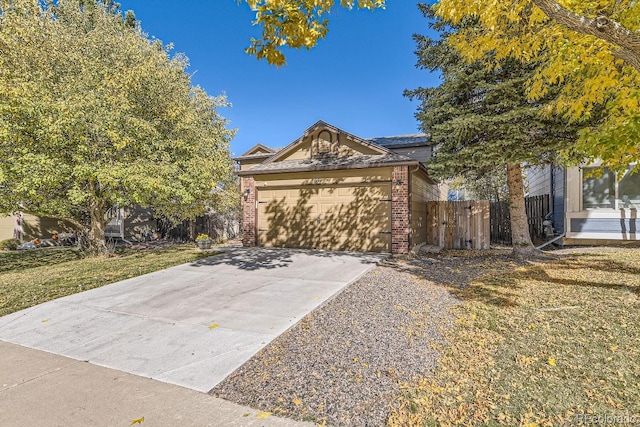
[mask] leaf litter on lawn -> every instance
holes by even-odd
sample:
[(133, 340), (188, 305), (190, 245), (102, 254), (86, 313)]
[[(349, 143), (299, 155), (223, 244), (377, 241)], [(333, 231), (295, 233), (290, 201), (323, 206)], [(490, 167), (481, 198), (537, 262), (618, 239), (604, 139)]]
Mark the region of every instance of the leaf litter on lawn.
[(468, 288), (451, 290), (464, 302), (452, 309), (457, 320), (454, 327), (443, 331), (446, 344), (435, 371), (416, 382), (407, 382), (388, 420), (388, 425), (574, 425), (582, 414), (631, 417), (640, 415), (640, 283), (640, 249), (618, 249), (614, 250), (557, 251), (557, 259), (525, 263), (506, 273), (490, 273), (476, 280)]

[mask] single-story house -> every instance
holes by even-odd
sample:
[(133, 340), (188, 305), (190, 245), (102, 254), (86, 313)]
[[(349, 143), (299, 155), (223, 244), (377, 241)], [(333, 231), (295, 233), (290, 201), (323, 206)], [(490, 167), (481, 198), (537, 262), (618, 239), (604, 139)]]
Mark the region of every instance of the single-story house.
[(597, 173), (598, 163), (579, 167), (562, 168), (552, 165), (529, 168), (528, 173), (529, 196), (550, 194), (551, 219), (553, 227), (557, 235), (564, 235), (564, 243), (569, 245), (616, 244), (639, 240), (638, 231), (640, 224), (638, 217), (638, 209), (640, 209), (640, 173), (630, 174), (630, 167), (624, 174), (616, 174), (605, 168), (604, 174)]
[(75, 228), (74, 225), (66, 221), (50, 217), (39, 217), (34, 215), (17, 213), (19, 214), (5, 217), (0, 217), (0, 241), (12, 238), (17, 238), (23, 241), (33, 240), (35, 238), (50, 238), (55, 234), (72, 232)]
[[(29, 241), (35, 238), (51, 238), (54, 234), (74, 232), (77, 227), (70, 222), (50, 217), (19, 213), (15, 215), (6, 217), (0, 217), (0, 240), (16, 237), (23, 241)], [(125, 208), (112, 208), (106, 213), (111, 219), (105, 230), (105, 238), (118, 238), (133, 241), (145, 241), (157, 230), (157, 222), (153, 215), (152, 210), (136, 206)]]
[(158, 227), (157, 221), (154, 217), (152, 209), (147, 208), (143, 208), (139, 206), (121, 207), (115, 207), (108, 210), (107, 217), (111, 218), (105, 228), (105, 238), (122, 239), (128, 241), (144, 241), (153, 239)]
[(443, 199), (441, 187), (428, 176), (424, 163), (431, 155), (431, 148), (426, 146), (426, 135), (412, 135), (367, 139), (355, 136), (320, 120), (303, 132), (301, 136), (285, 147), (275, 151), (259, 144), (238, 158), (243, 208), (243, 246), (263, 246), (385, 252), (403, 254), (426, 242), (427, 234), (426, 201)]

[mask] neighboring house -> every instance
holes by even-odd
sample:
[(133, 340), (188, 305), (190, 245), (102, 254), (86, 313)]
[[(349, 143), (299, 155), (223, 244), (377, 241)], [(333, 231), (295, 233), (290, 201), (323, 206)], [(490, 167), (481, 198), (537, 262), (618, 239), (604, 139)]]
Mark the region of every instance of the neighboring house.
[(148, 208), (143, 208), (139, 206), (135, 206), (123, 208), (114, 207), (108, 210), (107, 217), (111, 219), (105, 228), (105, 238), (120, 239), (128, 241), (144, 241), (154, 239), (154, 234), (158, 228), (157, 222), (153, 215), (153, 210)]
[[(273, 155), (277, 150), (265, 146), (261, 144), (257, 144), (241, 156), (232, 160), (237, 161), (240, 171), (246, 170), (264, 161)], [(241, 178), (240, 183), (240, 187), (241, 193), (244, 192), (243, 182)]]
[(308, 129), (294, 142), (276, 152), (264, 146), (256, 146), (238, 158), (243, 196), (243, 245), (248, 246), (267, 246), (385, 252), (402, 254), (426, 242), (426, 201), (441, 199), (441, 189), (427, 174), (424, 162), (432, 155), (424, 135), (418, 135), (365, 139), (355, 136), (324, 122), (319, 121)]
[(72, 232), (76, 227), (69, 222), (49, 217), (40, 217), (29, 214), (19, 214), (0, 218), (0, 240), (3, 240), (16, 237), (24, 241), (28, 241), (37, 238), (50, 238), (55, 234), (67, 232)]
[(277, 151), (261, 144), (257, 144), (241, 156), (233, 160), (239, 161), (240, 170), (246, 170), (262, 162), (270, 157)]
[[(157, 230), (157, 223), (153, 216), (152, 210), (138, 207), (129, 208), (110, 209), (107, 215), (112, 218), (105, 228), (105, 238), (118, 238), (133, 241), (145, 241)], [(21, 214), (21, 229), (19, 233), (21, 241), (29, 241), (35, 238), (50, 238), (55, 234), (75, 231), (77, 227), (71, 223), (66, 221), (44, 216), (37, 216), (29, 214)], [(15, 237), (17, 228), (17, 216), (0, 217), (0, 240)]]
[(640, 206), (640, 173), (630, 174), (628, 169), (625, 174), (617, 175), (605, 169), (604, 175), (591, 173), (597, 168), (597, 164), (588, 166), (565, 168), (550, 166), (533, 167), (528, 170), (529, 196), (550, 194), (553, 227), (558, 235), (564, 234), (564, 243), (569, 245), (590, 244), (610, 244), (640, 240), (637, 231), (640, 224), (637, 213)]

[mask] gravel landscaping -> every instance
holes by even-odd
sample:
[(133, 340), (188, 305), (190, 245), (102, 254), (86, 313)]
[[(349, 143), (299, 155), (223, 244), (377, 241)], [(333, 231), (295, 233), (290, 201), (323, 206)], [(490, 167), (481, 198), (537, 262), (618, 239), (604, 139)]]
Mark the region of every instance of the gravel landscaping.
[[(474, 277), (486, 273), (486, 257), (458, 257), (452, 252), (448, 254), (426, 256), (418, 259), (386, 261), (349, 286), (334, 298), (310, 314), (264, 349), (212, 390), (210, 394), (278, 415), (336, 426), (383, 426), (391, 406), (400, 394), (400, 385), (429, 373), (435, 367), (441, 343), (441, 328), (453, 321), (448, 309), (458, 302), (445, 286), (464, 287)], [(510, 259), (502, 253), (490, 255), (492, 270), (512, 266)]]

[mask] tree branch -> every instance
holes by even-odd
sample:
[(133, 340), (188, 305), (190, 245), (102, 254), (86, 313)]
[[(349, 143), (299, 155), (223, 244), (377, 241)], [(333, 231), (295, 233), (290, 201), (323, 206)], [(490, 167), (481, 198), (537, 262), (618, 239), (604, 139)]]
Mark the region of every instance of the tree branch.
[(640, 71), (640, 55), (628, 49), (621, 48), (613, 52), (615, 57), (621, 59), (633, 67)]
[(553, 0), (532, 0), (532, 2), (542, 10), (546, 15), (574, 31), (594, 36), (610, 43), (621, 49), (614, 52), (615, 56), (623, 60), (640, 72), (640, 33), (634, 32), (605, 16), (599, 16), (596, 18), (589, 18), (575, 13), (565, 8)]

